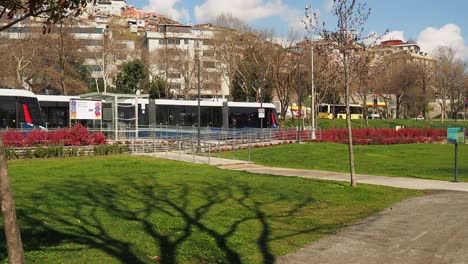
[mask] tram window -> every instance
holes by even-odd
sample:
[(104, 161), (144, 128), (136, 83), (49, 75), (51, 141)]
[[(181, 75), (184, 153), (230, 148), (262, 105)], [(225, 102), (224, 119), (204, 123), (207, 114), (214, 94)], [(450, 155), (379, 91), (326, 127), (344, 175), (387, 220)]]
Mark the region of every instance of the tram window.
[(0, 98), (0, 123), (1, 127), (5, 128), (8, 127), (16, 127), (16, 103), (15, 101), (7, 100), (1, 100)]

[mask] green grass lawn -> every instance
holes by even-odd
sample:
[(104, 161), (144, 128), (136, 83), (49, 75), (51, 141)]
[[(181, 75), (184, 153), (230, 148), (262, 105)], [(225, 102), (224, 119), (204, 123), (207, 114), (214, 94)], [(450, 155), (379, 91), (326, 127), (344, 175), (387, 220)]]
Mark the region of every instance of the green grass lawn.
[[(356, 172), (363, 174), (393, 176), (446, 180), (453, 180), (454, 170), (454, 145), (432, 144), (407, 144), (403, 145), (354, 145)], [(348, 153), (348, 148), (346, 144), (324, 143), (309, 143), (305, 144), (293, 144), (251, 149), (251, 159), (254, 163), (269, 166), (344, 172), (349, 172)], [(463, 181), (468, 181), (468, 145), (459, 145), (459, 175)], [(234, 151), (234, 158), (248, 160), (248, 150)], [(232, 152), (219, 153), (219, 157), (232, 158)]]
[[(452, 120), (448, 120), (443, 123), (439, 120), (436, 119), (430, 120), (398, 119), (369, 119), (369, 128), (394, 128), (397, 126), (404, 126), (410, 128), (436, 128), (459, 127), (468, 127), (468, 121), (459, 120), (456, 122)], [(336, 128), (346, 128), (346, 120), (339, 120), (317, 119), (317, 127), (325, 129)], [(363, 119), (359, 120), (352, 120), (352, 124), (353, 128), (366, 128), (367, 126), (366, 121)], [(292, 120), (288, 117), (285, 121), (285, 127), (292, 127)], [(297, 119), (294, 120), (294, 125), (297, 126)], [(306, 119), (305, 124), (307, 127), (309, 124), (307, 120)]]
[[(211, 166), (130, 156), (109, 156), (51, 159), (15, 160), (9, 162), (9, 170), (15, 195), (15, 201), (28, 263), (155, 263), (158, 255), (161, 263), (269, 263), (277, 256), (296, 250), (313, 241), (411, 196), (423, 194), (417, 191), (362, 185), (354, 189), (343, 183), (308, 180), (299, 178), (264, 176), (242, 172), (222, 170)], [(0, 241), (0, 259), (6, 263), (5, 241), (1, 230)]]

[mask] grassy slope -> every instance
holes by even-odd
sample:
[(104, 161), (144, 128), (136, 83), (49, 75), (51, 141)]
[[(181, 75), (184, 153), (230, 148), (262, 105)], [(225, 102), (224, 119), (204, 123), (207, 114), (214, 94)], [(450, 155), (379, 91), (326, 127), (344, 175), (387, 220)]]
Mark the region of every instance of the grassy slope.
[[(355, 146), (356, 172), (363, 174), (410, 177), (445, 180), (452, 180), (454, 169), (454, 145), (424, 144), (406, 144), (404, 145), (393, 145)], [(251, 149), (251, 160), (256, 163), (269, 166), (310, 169), (343, 172), (349, 172), (347, 145), (331, 143), (310, 143), (301, 145), (293, 144), (264, 148)], [(459, 145), (459, 174), (465, 181), (468, 177), (468, 145)], [(248, 159), (248, 151), (235, 151), (234, 155), (236, 159)], [(232, 153), (221, 153), (221, 157), (232, 158)]]
[[(355, 190), (342, 183), (306, 180), (298, 178), (262, 176), (239, 172), (222, 170), (209, 166), (126, 156), (31, 160), (16, 160), (8, 163), (15, 193), (16, 206), (28, 263), (155, 263), (151, 257), (160, 256), (162, 263), (180, 262), (185, 263), (213, 262), (231, 263), (235, 262), (254, 263), (268, 262), (278, 255), (293, 251), (312, 241), (410, 196), (422, 193), (415, 191), (361, 185)], [(5, 262), (6, 254), (3, 232), (0, 232), (0, 257)]]

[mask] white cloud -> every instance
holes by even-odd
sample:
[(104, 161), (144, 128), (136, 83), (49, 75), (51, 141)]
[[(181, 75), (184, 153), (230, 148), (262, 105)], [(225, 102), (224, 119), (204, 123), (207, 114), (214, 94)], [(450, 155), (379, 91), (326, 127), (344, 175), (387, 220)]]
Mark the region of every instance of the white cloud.
[(211, 20), (223, 13), (229, 13), (238, 18), (247, 22), (269, 17), (278, 16), (291, 27), (295, 29), (305, 28), (304, 27), (301, 21), (303, 13), (302, 9), (292, 8), (284, 4), (282, 0), (251, 0), (247, 1), (243, 0), (207, 0), (200, 5), (196, 5), (194, 9), (195, 17), (198, 22), (207, 21)]
[(185, 20), (189, 21), (190, 20), (190, 16), (188, 10), (184, 8), (179, 9), (175, 6), (182, 0), (149, 0), (147, 5), (142, 9), (146, 10), (167, 16), (175, 20)]
[(424, 30), (419, 34), (417, 42), (421, 47), (423, 51), (431, 53), (441, 46), (445, 46), (453, 48), (456, 52), (456, 56), (461, 59), (468, 60), (468, 48), (465, 44), (461, 31), (460, 27), (454, 24), (448, 24), (440, 28), (429, 27)]

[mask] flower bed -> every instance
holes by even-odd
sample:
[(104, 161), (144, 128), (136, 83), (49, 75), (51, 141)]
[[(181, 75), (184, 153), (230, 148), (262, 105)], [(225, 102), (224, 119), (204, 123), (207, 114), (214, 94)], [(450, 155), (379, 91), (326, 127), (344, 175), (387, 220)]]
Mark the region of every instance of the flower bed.
[(5, 147), (25, 147), (48, 146), (77, 146), (98, 145), (107, 144), (106, 137), (101, 133), (90, 133), (85, 127), (80, 124), (75, 124), (72, 128), (50, 131), (34, 130), (27, 133), (16, 131), (8, 131), (3, 134), (3, 140)]
[[(422, 129), (405, 128), (397, 131), (393, 129), (385, 128), (376, 129), (372, 128), (368, 128), (364, 129), (353, 129), (353, 143), (357, 145), (383, 145), (398, 144), (421, 143), (429, 143), (443, 141), (446, 137), (447, 129), (432, 129), (428, 128)], [(348, 143), (347, 130), (345, 129), (331, 129), (322, 131), (322, 138), (318, 141), (323, 142)]]

